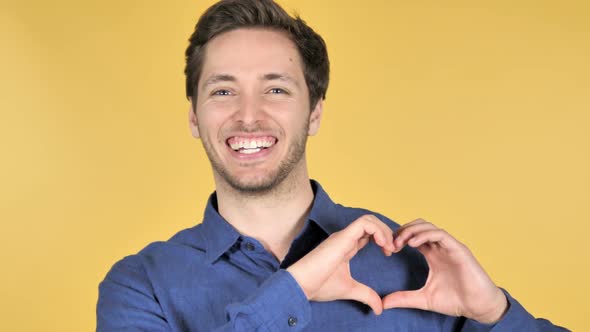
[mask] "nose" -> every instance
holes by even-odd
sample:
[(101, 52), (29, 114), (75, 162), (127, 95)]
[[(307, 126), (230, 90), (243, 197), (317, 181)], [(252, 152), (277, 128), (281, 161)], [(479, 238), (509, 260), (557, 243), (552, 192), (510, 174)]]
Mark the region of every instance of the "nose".
[(254, 124), (262, 120), (264, 116), (264, 112), (262, 108), (262, 104), (259, 97), (251, 94), (241, 94), (237, 109), (233, 115), (234, 120), (241, 123), (246, 124)]

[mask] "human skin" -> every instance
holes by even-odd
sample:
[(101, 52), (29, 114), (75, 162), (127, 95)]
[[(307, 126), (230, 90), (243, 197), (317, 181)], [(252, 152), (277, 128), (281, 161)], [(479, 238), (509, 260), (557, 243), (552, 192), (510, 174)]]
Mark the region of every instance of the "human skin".
[[(221, 34), (207, 44), (206, 57), (198, 87), (198, 95), (193, 122), (197, 125), (191, 127), (194, 136), (201, 139), (213, 166), (215, 179), (243, 191), (260, 192), (277, 184), (290, 173), (299, 171), (305, 167), (304, 153), (307, 136), (315, 134), (319, 127), (319, 105), (311, 113), (307, 88), (298, 51), (293, 43), (282, 33), (258, 29), (239, 29)], [(235, 153), (226, 143), (230, 138), (239, 139), (267, 138), (276, 143), (258, 153), (248, 154)]]

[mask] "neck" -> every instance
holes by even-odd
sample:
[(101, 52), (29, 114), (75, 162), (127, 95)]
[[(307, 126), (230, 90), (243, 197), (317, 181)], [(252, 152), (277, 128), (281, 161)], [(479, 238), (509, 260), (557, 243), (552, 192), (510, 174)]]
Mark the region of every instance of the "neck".
[(219, 213), (235, 228), (243, 235), (255, 238), (280, 261), (284, 259), (292, 242), (303, 227), (314, 198), (313, 191), (305, 167), (300, 173), (294, 170), (292, 174), (270, 191), (256, 194), (240, 192), (222, 181), (216, 181), (216, 192)]

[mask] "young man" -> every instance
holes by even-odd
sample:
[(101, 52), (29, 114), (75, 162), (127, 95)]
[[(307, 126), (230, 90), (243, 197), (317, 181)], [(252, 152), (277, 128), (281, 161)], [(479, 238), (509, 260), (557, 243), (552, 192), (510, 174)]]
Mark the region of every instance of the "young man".
[(190, 100), (189, 121), (192, 134), (201, 140), (212, 165), (216, 188), (208, 203), (202, 224), (180, 232), (168, 241), (153, 243), (140, 252), (116, 263), (101, 284), (97, 311), (99, 331), (139, 330), (152, 331), (552, 331), (564, 330), (545, 320), (536, 320), (513, 298), (494, 284), (467, 248), (447, 233), (420, 218), (401, 227), (385, 217), (365, 210), (349, 208), (333, 203), (318, 183), (309, 179), (306, 165), (305, 148), (307, 137), (318, 132), (328, 82), (329, 64), (325, 45), (321, 37), (299, 19), (293, 19), (271, 0), (227, 0), (215, 4), (200, 18), (187, 50), (186, 81), (187, 96)]

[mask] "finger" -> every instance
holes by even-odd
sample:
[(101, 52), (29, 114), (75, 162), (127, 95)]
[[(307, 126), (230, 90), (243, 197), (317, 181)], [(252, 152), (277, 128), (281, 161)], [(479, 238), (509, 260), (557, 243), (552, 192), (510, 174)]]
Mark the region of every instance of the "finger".
[(385, 256), (391, 256), (393, 252), (392, 250), (384, 248), (381, 248), (381, 250)]
[(370, 221), (377, 225), (385, 236), (385, 243), (382, 247), (383, 251), (386, 255), (390, 255), (393, 250), (395, 249), (393, 243), (393, 230), (384, 222), (374, 215), (366, 215), (365, 217)]
[(371, 239), (369, 235), (367, 235), (362, 237), (359, 239), (357, 247), (357, 250), (360, 250), (366, 246), (370, 240)]
[(355, 284), (345, 298), (346, 299), (355, 300), (363, 303), (367, 305), (374, 311), (376, 315), (380, 315), (383, 310), (383, 303), (380, 296), (371, 288), (361, 283), (355, 281)]
[(438, 228), (434, 225), (427, 222), (417, 223), (410, 226), (405, 227), (401, 232), (397, 232), (397, 236), (394, 240), (395, 249), (398, 251), (402, 249), (406, 245), (408, 240), (415, 236), (415, 235), (425, 231), (434, 230)]
[(425, 223), (429, 222), (421, 218), (418, 218), (401, 226), (396, 230), (396, 233), (410, 226), (423, 223)]
[(344, 230), (348, 231), (348, 235), (352, 237), (356, 240), (367, 234), (373, 236), (375, 243), (381, 247), (387, 247), (387, 236), (384, 232), (384, 229), (380, 227), (377, 223), (368, 216), (362, 216), (356, 220), (349, 226)]
[(422, 293), (418, 290), (419, 291), (399, 291), (391, 293), (384, 297), (382, 301), (383, 305), (383, 309), (398, 308), (412, 308), (417, 309), (428, 310), (427, 306), (427, 302), (425, 298)]
[(429, 243), (427, 242), (415, 248), (425, 257), (430, 269), (430, 264), (429, 262), (432, 252), (440, 247), (441, 246), (437, 243)]
[(421, 218), (419, 222), (414, 222), (406, 224), (397, 229), (395, 232), (396, 237), (398, 237), (402, 234), (408, 232), (408, 230), (416, 229), (416, 228), (420, 229), (423, 227), (437, 227), (434, 224), (423, 220)]
[(375, 216), (372, 216), (372, 217), (378, 225), (382, 228), (384, 233), (386, 236), (387, 244), (385, 247), (390, 256), (391, 252), (395, 249), (393, 242), (393, 231), (390, 226), (386, 224), (386, 223)]
[(408, 240), (408, 244), (412, 247), (418, 247), (426, 243), (440, 243), (444, 241), (449, 236), (447, 232), (441, 229), (435, 229), (433, 230), (429, 230), (418, 233)]
[(351, 259), (363, 248), (369, 243), (371, 239), (371, 235), (366, 234), (358, 240), (357, 243), (356, 247), (352, 248), (346, 255), (345, 258), (347, 261)]

